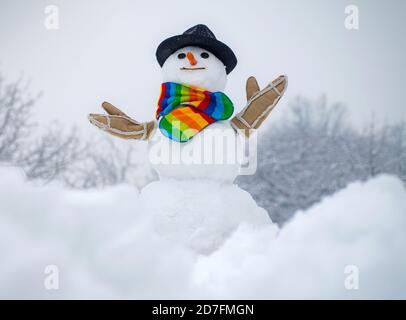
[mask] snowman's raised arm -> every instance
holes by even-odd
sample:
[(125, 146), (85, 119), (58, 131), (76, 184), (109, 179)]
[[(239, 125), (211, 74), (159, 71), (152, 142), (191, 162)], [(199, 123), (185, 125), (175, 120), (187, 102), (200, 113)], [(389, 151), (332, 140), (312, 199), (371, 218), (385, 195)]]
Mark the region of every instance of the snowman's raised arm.
[(131, 118), (119, 109), (107, 102), (103, 102), (102, 107), (108, 114), (89, 114), (88, 118), (91, 124), (115, 136), (125, 139), (148, 140), (153, 136), (157, 126), (156, 121), (152, 121), (141, 123)]
[(255, 77), (252, 76), (248, 78), (246, 84), (246, 93), (247, 101), (249, 101), (255, 93), (259, 92), (260, 90), (260, 88)]
[(249, 77), (246, 84), (247, 104), (242, 111), (235, 115), (231, 120), (231, 124), (239, 133), (243, 133), (247, 138), (251, 136), (252, 131), (258, 128), (267, 117), (279, 101), (286, 90), (288, 82), (286, 75), (281, 75), (270, 83), (270, 84), (260, 91), (260, 89), (256, 80), (255, 77)]

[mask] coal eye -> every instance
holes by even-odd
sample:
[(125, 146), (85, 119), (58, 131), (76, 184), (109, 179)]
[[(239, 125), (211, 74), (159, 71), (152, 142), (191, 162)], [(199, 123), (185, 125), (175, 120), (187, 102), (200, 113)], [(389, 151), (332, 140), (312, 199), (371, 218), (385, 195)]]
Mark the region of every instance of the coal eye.
[(184, 59), (186, 56), (186, 54), (184, 53), (179, 53), (178, 55), (178, 59)]
[(205, 59), (209, 58), (209, 54), (206, 52), (202, 52), (201, 55), (201, 57)]

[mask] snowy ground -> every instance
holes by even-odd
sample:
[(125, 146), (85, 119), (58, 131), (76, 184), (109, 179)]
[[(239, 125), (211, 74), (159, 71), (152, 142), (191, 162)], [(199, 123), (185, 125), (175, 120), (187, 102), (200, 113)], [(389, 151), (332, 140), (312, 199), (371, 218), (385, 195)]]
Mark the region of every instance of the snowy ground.
[[(173, 242), (156, 234), (151, 226), (148, 212), (142, 210), (140, 196), (135, 188), (128, 186), (113, 187), (100, 191), (68, 191), (56, 185), (37, 187), (25, 182), (21, 173), (13, 168), (0, 168), (0, 298), (261, 298), (406, 298), (406, 191), (399, 179), (389, 176), (381, 176), (364, 183), (355, 183), (304, 212), (300, 212), (279, 231), (274, 225), (252, 226), (244, 221), (234, 233), (227, 235), (225, 242), (211, 254), (198, 254), (180, 242)], [(45, 270), (48, 265), (57, 265), (59, 272), (59, 290), (47, 290), (44, 286)], [(356, 276), (359, 271), (359, 290), (347, 290), (348, 278)]]

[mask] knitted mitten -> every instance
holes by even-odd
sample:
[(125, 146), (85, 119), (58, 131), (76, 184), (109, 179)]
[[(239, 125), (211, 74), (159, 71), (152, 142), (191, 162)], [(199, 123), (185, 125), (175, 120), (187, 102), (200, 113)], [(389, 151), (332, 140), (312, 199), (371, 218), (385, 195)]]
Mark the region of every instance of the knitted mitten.
[(101, 114), (89, 114), (88, 118), (91, 123), (101, 129), (115, 136), (126, 139), (149, 140), (153, 135), (156, 129), (157, 125), (155, 121), (152, 121), (141, 123), (131, 118), (108, 102), (103, 102), (102, 105), (103, 109), (107, 112), (107, 115)]
[(242, 132), (247, 138), (251, 135), (253, 129), (257, 129), (271, 112), (285, 92), (288, 83), (287, 76), (283, 75), (273, 81), (261, 91), (255, 78), (256, 77), (249, 77), (246, 84), (247, 104), (245, 108), (234, 117), (231, 120), (231, 124), (238, 132)]

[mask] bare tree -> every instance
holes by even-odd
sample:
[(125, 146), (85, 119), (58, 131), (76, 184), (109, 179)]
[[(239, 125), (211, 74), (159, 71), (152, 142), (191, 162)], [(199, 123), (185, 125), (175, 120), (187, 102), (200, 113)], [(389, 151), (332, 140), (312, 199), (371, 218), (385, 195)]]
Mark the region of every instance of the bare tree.
[(49, 182), (58, 179), (63, 180), (68, 172), (70, 171), (74, 163), (83, 159), (86, 148), (86, 145), (82, 143), (78, 136), (77, 132), (74, 128), (67, 134), (60, 133), (61, 130), (51, 129), (36, 140), (31, 145), (20, 157), (19, 163), (23, 168), (28, 179), (39, 179), (45, 182)]
[(108, 136), (88, 144), (85, 153), (86, 157), (80, 161), (77, 161), (66, 176), (65, 179), (66, 184), (75, 188), (94, 188), (123, 183), (129, 183), (140, 188), (149, 182), (156, 179), (156, 175), (142, 155), (146, 155), (146, 152), (140, 143), (134, 144), (129, 144), (128, 141), (115, 141)]
[(30, 111), (36, 100), (36, 98), (29, 97), (25, 94), (26, 88), (22, 84), (21, 80), (14, 83), (6, 83), (3, 77), (0, 74), (0, 163), (4, 164), (18, 161), (22, 154), (22, 153), (26, 146), (26, 139), (34, 125), (31, 120), (31, 115)]
[(387, 146), (387, 150), (385, 152), (389, 155), (385, 170), (394, 174), (398, 176), (406, 183), (406, 121), (401, 122), (388, 128), (388, 137), (389, 142)]
[(72, 188), (91, 188), (128, 182), (141, 187), (156, 177), (150, 167), (142, 163), (137, 152), (141, 147), (127, 144), (125, 148), (118, 148), (120, 142), (114, 142), (109, 138), (87, 141), (81, 137), (79, 131), (74, 128), (68, 131), (61, 129), (61, 125), (56, 125), (42, 134), (38, 133), (38, 126), (32, 122), (32, 111), (38, 97), (30, 98), (27, 92), (27, 86), (23, 86), (20, 81), (13, 83), (5, 83), (4, 79), (0, 76), (0, 164), (18, 166), (24, 169), (27, 179), (41, 181), (45, 183), (53, 181), (59, 181)]

